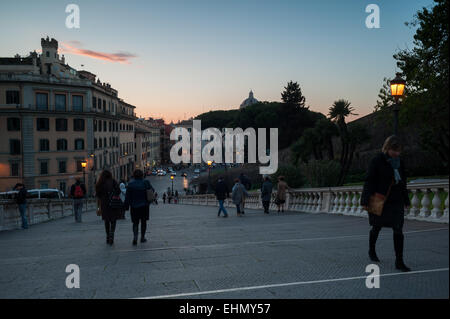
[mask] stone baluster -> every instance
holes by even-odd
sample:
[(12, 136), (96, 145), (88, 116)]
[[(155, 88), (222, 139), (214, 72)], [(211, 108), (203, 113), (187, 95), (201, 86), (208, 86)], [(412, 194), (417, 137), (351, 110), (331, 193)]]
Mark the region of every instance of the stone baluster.
[(344, 204), (346, 205), (344, 207), (343, 214), (347, 215), (351, 215), (351, 201), (352, 193), (353, 192), (349, 191), (345, 193), (347, 194)]
[(336, 191), (332, 191), (331, 205), (330, 210), (331, 213), (336, 213), (337, 209), (338, 201), (338, 193)]
[(318, 192), (317, 194), (317, 198), (316, 203), (315, 212), (320, 212), (322, 208), (323, 197), (323, 193), (322, 192)]
[(419, 217), (423, 218), (427, 218), (430, 214), (430, 207), (431, 203), (429, 195), (429, 190), (427, 189), (425, 189), (424, 195), (421, 202), (422, 207), (420, 210), (420, 212)]
[(351, 210), (350, 210), (352, 215), (356, 215), (355, 216), (359, 214), (358, 209), (358, 193), (359, 192), (355, 191), (350, 193), (354, 194), (353, 195), (351, 203), (352, 205)]
[(449, 192), (449, 188), (444, 189), (444, 190), (447, 194), (446, 199), (444, 203), (444, 209), (442, 218), (448, 221), (449, 217), (449, 198), (450, 194)]
[(345, 192), (343, 191), (342, 190), (339, 202), (338, 213), (339, 213), (343, 214), (345, 210)]
[(441, 203), (441, 199), (439, 193), (440, 189), (438, 188), (432, 188), (431, 191), (433, 192), (434, 196), (432, 202), (433, 208), (431, 211), (431, 218), (438, 219), (442, 216)]
[(411, 200), (411, 207), (409, 211), (409, 215), (413, 217), (415, 217), (419, 214), (420, 210), (419, 208), (420, 204), (419, 196), (418, 194), (420, 190), (418, 189), (412, 189), (411, 191), (413, 194), (413, 196)]

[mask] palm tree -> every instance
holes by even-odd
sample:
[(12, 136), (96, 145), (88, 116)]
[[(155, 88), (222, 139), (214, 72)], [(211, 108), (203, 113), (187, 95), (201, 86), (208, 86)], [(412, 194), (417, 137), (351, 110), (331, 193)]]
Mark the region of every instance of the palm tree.
[(341, 175), (339, 179), (341, 184), (343, 183), (343, 179), (345, 174), (345, 167), (347, 167), (348, 158), (349, 154), (349, 136), (346, 121), (345, 123), (345, 118), (350, 115), (358, 115), (353, 113), (354, 109), (349, 101), (343, 99), (339, 99), (333, 103), (333, 104), (329, 109), (329, 116), (332, 121), (335, 122), (338, 127), (340, 135), (342, 147), (340, 162), (341, 164)]

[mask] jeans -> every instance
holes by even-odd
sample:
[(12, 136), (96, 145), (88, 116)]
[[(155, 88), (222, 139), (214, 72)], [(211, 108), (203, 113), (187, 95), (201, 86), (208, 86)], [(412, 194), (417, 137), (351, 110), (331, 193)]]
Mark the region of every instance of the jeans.
[(26, 213), (26, 204), (19, 204), (19, 211), (21, 216), (22, 222), (22, 227), (23, 229), (27, 229), (28, 227), (28, 225)]
[(220, 217), (220, 213), (223, 211), (225, 216), (229, 215), (228, 214), (224, 206), (224, 200), (218, 200), (219, 204), (219, 210), (218, 214)]
[(83, 203), (83, 199), (74, 199), (73, 206), (74, 204), (74, 211), (75, 221), (78, 222), (82, 222), (82, 215)]
[(237, 214), (241, 214), (241, 205), (243, 204), (234, 204), (236, 205), (237, 213)]

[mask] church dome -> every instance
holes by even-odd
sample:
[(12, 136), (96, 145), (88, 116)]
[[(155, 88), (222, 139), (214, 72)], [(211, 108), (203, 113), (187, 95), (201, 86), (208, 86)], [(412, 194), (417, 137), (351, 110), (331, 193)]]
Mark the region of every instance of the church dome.
[(253, 93), (251, 90), (249, 93), (249, 97), (242, 102), (240, 106), (240, 109), (244, 108), (250, 105), (255, 104), (259, 102), (258, 100), (254, 98)]

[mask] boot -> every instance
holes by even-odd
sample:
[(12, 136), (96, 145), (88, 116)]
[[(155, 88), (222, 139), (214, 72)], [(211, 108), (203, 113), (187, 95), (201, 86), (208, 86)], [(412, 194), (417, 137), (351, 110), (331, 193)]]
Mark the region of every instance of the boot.
[(404, 236), (402, 233), (394, 233), (394, 246), (396, 257), (395, 265), (396, 269), (400, 270), (404, 272), (408, 272), (412, 270), (404, 264), (403, 257)]
[(377, 256), (375, 248), (376, 247), (376, 243), (379, 233), (380, 232), (373, 229), (372, 229), (369, 234), (369, 257), (372, 261), (376, 262), (380, 262), (379, 258)]
[(110, 226), (109, 222), (105, 221), (104, 225), (105, 224), (106, 239), (106, 243), (109, 244), (110, 242)]
[(109, 238), (109, 243), (111, 246), (114, 242), (114, 236), (116, 224), (115, 220), (114, 222), (111, 222), (111, 226), (109, 236), (110, 240)]
[(138, 229), (138, 224), (133, 224), (133, 233), (134, 235), (132, 244), (135, 246), (136, 245), (137, 245)]

